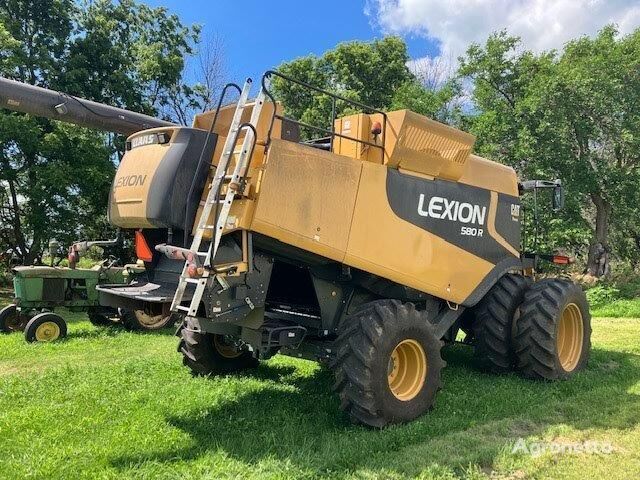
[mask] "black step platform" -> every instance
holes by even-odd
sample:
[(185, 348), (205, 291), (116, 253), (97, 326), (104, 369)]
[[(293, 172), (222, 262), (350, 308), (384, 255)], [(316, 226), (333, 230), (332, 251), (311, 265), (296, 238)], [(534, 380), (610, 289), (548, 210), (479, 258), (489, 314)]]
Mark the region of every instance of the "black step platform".
[[(134, 308), (143, 302), (158, 303), (171, 303), (173, 299), (177, 285), (173, 284), (162, 284), (143, 281), (126, 285), (109, 284), (96, 286), (99, 294), (99, 304), (105, 306)], [(190, 300), (192, 293), (191, 289), (187, 289), (183, 298), (185, 300)]]

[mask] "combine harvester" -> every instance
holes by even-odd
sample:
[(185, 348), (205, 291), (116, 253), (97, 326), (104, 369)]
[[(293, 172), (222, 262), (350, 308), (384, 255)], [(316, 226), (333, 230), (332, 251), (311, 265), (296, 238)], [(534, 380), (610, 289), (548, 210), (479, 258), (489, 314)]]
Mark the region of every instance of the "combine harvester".
[[(272, 71), (266, 73), (256, 99), (248, 101), (252, 82), (225, 87), (240, 93), (237, 102), (197, 116), (192, 128), (174, 126), (151, 129), (130, 136), (114, 182), (108, 212), (112, 225), (136, 230), (136, 248), (149, 273), (150, 282), (124, 286), (98, 286), (103, 304), (138, 309), (146, 302), (171, 303), (171, 310), (185, 317), (178, 331), (184, 363), (195, 373), (205, 375), (233, 372), (254, 366), (278, 352), (328, 363), (334, 370), (341, 407), (357, 422), (379, 427), (416, 418), (430, 408), (441, 385), (442, 343), (454, 341), (460, 328), (466, 331), (481, 365), (500, 373), (514, 368), (526, 377), (551, 380), (567, 378), (585, 366), (590, 352), (590, 313), (581, 287), (565, 279), (532, 280), (540, 255), (521, 251), (520, 195), (527, 189), (552, 188), (557, 208), (563, 202), (560, 182), (519, 182), (513, 169), (471, 154), (475, 137), (406, 110), (385, 113)], [(309, 125), (286, 116), (268, 88), (274, 77), (332, 101), (335, 110), (338, 101), (363, 112), (329, 120), (327, 127)], [(318, 131), (325, 138), (301, 142), (299, 129)]]
[[(156, 311), (157, 304), (142, 304), (138, 310), (118, 310), (100, 305), (95, 287), (99, 283), (124, 284), (141, 275), (140, 268), (134, 265), (119, 266), (116, 259), (110, 258), (90, 269), (76, 267), (81, 254), (93, 246), (112, 247), (120, 243), (120, 239), (76, 242), (68, 251), (69, 268), (54, 266), (53, 262), (58, 253), (58, 243), (53, 241), (50, 247), (51, 266), (20, 266), (13, 269), (15, 295), (13, 304), (0, 310), (0, 332), (7, 333), (23, 330), (27, 341), (52, 341), (66, 336), (67, 328), (65, 319), (53, 311), (61, 307), (76, 311), (86, 311), (91, 322), (96, 325), (108, 325), (115, 321), (120, 322), (129, 330), (153, 330), (165, 327), (173, 320), (167, 308), (163, 311)], [(175, 124), (144, 115), (0, 77), (0, 107), (100, 130), (128, 135), (150, 127), (171, 126)]]
[[(590, 315), (586, 298), (580, 287), (564, 279), (533, 280), (538, 261), (548, 258), (564, 263), (568, 259), (521, 251), (521, 194), (530, 189), (552, 188), (556, 208), (563, 202), (560, 182), (519, 182), (513, 169), (471, 154), (475, 137), (406, 110), (385, 113), (274, 72), (266, 72), (256, 99), (248, 101), (252, 83), (226, 85), (216, 110), (196, 116), (193, 127), (163, 126), (131, 134), (110, 194), (109, 219), (114, 226), (135, 230), (137, 256), (144, 261), (149, 282), (97, 287), (102, 305), (140, 310), (150, 303), (182, 315), (179, 348), (185, 364), (197, 375), (223, 374), (250, 368), (278, 353), (327, 363), (333, 368), (342, 409), (356, 422), (377, 427), (413, 420), (431, 408), (441, 384), (441, 348), (464, 330), (481, 366), (496, 373), (516, 370), (530, 379), (566, 379), (586, 365), (590, 349)], [(326, 126), (310, 125), (286, 116), (269, 89), (273, 77), (331, 101), (361, 113), (328, 119)], [(299, 130), (319, 132), (323, 138), (303, 142)], [(239, 100), (223, 107), (225, 94), (236, 89)]]

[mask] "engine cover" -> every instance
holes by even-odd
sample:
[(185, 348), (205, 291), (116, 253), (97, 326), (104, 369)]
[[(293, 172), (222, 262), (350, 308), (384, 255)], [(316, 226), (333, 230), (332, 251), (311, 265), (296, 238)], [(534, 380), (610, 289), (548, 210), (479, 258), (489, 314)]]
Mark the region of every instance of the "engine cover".
[[(109, 220), (113, 225), (124, 228), (161, 228), (190, 229), (200, 200), (217, 141), (217, 135), (212, 133), (207, 141), (207, 131), (184, 127), (170, 127), (143, 131), (129, 137), (127, 141), (127, 150), (119, 166), (111, 189), (109, 201)], [(199, 162), (204, 147), (203, 161)]]

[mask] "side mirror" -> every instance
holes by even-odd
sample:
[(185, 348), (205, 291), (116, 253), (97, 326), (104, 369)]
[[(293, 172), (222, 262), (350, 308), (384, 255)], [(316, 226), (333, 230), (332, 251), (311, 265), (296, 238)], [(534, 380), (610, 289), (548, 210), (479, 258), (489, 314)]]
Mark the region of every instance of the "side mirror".
[(561, 184), (560, 185), (559, 181), (553, 189), (552, 202), (552, 207), (554, 211), (560, 211), (564, 206), (564, 190)]

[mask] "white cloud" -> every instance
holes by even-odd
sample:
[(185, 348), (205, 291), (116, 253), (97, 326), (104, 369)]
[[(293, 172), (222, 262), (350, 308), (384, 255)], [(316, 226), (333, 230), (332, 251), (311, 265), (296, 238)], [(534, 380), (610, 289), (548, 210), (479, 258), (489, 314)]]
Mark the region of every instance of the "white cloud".
[(640, 25), (640, 6), (637, 0), (370, 0), (364, 12), (373, 17), (383, 30), (388, 33), (421, 35), (439, 41), (442, 52), (456, 57), (464, 52), (467, 46), (472, 42), (482, 43), (492, 32), (506, 28), (510, 34), (522, 37), (525, 48), (537, 51), (560, 48), (569, 40), (584, 35), (593, 35), (607, 23), (617, 23), (621, 33), (629, 33)]

